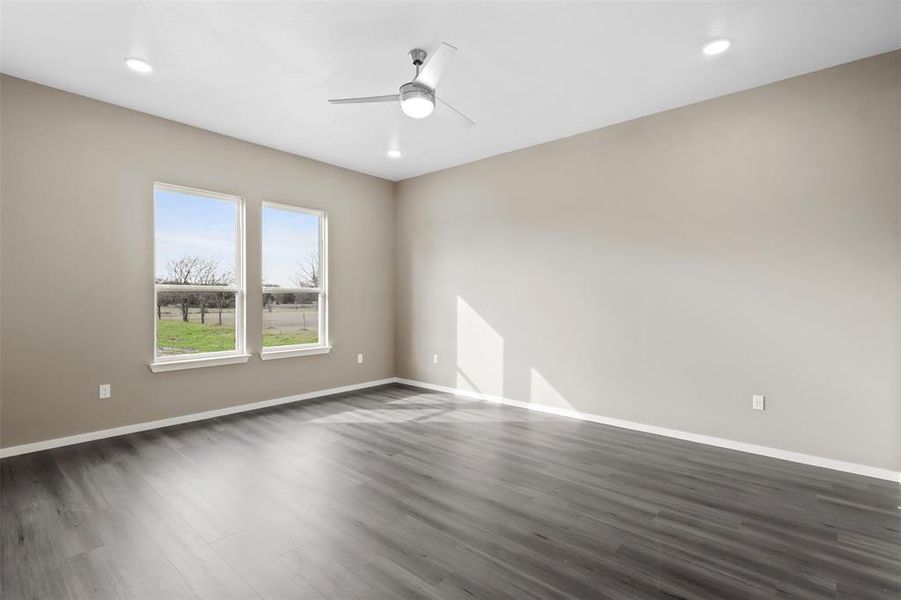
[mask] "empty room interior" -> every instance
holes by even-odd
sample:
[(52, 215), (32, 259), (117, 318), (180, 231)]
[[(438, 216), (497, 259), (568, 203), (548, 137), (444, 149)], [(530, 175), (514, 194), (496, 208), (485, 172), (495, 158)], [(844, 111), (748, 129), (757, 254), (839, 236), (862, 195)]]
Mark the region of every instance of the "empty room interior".
[(0, 1), (0, 598), (19, 599), (396, 599), (900, 599), (901, 595), (901, 0), (874, 1), (46, 2)]

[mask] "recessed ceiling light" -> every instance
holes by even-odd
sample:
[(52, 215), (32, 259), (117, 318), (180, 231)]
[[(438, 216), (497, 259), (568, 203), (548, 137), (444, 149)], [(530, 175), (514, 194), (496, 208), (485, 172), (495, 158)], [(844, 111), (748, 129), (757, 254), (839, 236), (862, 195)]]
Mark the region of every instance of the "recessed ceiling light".
[(397, 159), (402, 157), (402, 154), (400, 150), (394, 149), (390, 149), (386, 152), (388, 157), (393, 159)]
[(728, 50), (731, 45), (731, 40), (724, 38), (720, 38), (708, 42), (703, 46), (702, 51), (706, 56), (712, 56), (720, 54)]
[(132, 70), (141, 73), (150, 73), (153, 69), (151, 65), (147, 62), (139, 58), (130, 57), (125, 59), (125, 64)]

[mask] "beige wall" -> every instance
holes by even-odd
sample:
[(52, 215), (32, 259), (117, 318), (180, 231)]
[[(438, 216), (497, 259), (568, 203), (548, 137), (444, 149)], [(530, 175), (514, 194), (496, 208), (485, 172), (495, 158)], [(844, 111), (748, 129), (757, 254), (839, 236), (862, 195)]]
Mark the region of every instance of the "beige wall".
[[(899, 183), (899, 52), (839, 67), (402, 182), (397, 189), (397, 367), (399, 376), (645, 423), (891, 469), (901, 469), (901, 391), (899, 387), (901, 324), (901, 187)], [(751, 395), (766, 394), (767, 411), (751, 411)]]
[[(3, 446), (7, 446), (383, 378), (394, 375), (393, 270), (394, 216), (392, 183), (5, 76), (0, 83), (2, 140), (0, 257), (2, 272), (0, 340)], [(329, 212), (331, 321), (332, 354), (262, 362), (255, 355), (248, 364), (151, 374), (153, 297), (152, 182), (161, 181), (246, 196), (247, 204), (247, 282), (259, 281), (259, 207), (263, 199), (321, 209)], [(251, 288), (248, 297), (248, 348), (255, 353), (260, 345), (261, 298)], [(97, 398), (99, 383), (112, 383), (113, 398), (101, 401)], [(365, 364), (354, 364), (357, 352), (365, 353)]]
[[(398, 375), (409, 378), (891, 469), (901, 469), (901, 125), (900, 53), (893, 53), (403, 182), (398, 185), (5, 76), (0, 79), (0, 392), (0, 445), (8, 446)], [(155, 180), (244, 195), (248, 211), (248, 281), (259, 280), (259, 203), (270, 199), (329, 211), (332, 354), (159, 374), (146, 368), (152, 354), (152, 189)], [(248, 350), (259, 349), (260, 297), (248, 296)], [(750, 411), (750, 395), (767, 394), (767, 412)], [(112, 383), (113, 399), (97, 400), (99, 383)], [(365, 365), (354, 364), (356, 352), (366, 353)]]

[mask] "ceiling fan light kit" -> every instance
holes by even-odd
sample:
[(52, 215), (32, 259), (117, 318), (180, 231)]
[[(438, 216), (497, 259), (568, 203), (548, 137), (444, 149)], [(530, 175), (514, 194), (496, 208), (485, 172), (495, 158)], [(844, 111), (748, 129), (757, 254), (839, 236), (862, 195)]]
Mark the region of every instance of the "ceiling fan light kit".
[(422, 119), (432, 114), (438, 101), (455, 115), (463, 127), (471, 127), (476, 123), (448, 104), (436, 95), (436, 89), (444, 70), (457, 49), (449, 44), (442, 42), (434, 54), (426, 62), (427, 54), (423, 49), (412, 49), (409, 54), (415, 69), (414, 79), (400, 86), (398, 94), (336, 99), (328, 100), (333, 104), (344, 104), (398, 102), (404, 114), (415, 119)]
[(429, 116), (434, 109), (435, 103), (434, 94), (428, 89), (413, 82), (401, 85), (399, 97), (401, 108), (406, 115), (412, 118), (417, 119), (423, 118)]

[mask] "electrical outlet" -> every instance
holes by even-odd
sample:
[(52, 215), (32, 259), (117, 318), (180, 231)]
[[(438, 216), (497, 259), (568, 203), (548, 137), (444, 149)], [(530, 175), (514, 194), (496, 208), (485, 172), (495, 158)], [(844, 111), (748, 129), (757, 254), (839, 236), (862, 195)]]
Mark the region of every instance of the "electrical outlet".
[(99, 387), (99, 399), (107, 399), (111, 397), (111, 384), (101, 384)]
[(364, 360), (363, 355), (364, 354), (360, 353), (358, 354), (357, 355), (357, 364), (363, 364)]
[(761, 410), (761, 411), (765, 410), (765, 396), (761, 395), (752, 395), (752, 408), (755, 410)]
[(439, 355), (437, 354), (433, 354), (432, 359), (433, 364), (438, 364), (439, 360)]

